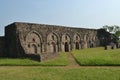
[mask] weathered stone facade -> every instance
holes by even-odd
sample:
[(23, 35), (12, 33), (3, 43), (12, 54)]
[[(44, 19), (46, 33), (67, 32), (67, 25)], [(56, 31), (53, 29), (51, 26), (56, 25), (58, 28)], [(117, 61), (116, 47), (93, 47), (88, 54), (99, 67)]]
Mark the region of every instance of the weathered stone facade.
[[(64, 52), (68, 52), (75, 49), (91, 48), (94, 47), (106, 45), (110, 40), (110, 38), (111, 38), (109, 33), (102, 29), (98, 30), (94, 29), (74, 28), (62, 26), (50, 25), (40, 24), (26, 23), (16, 22), (14, 23), (9, 25), (5, 27), (5, 34), (4, 41), (0, 38), (0, 41), (2, 40), (3, 44), (5, 41), (5, 48), (7, 52), (1, 52), (0, 54), (3, 53), (10, 57), (29, 57), (38, 59), (41, 61), (52, 58), (58, 55), (58, 52), (62, 51)], [(1, 49), (1, 43), (0, 42), (0, 49)], [(3, 50), (3, 45), (2, 48)]]
[(0, 37), (0, 57), (5, 57), (6, 53), (5, 55), (5, 38), (4, 37)]

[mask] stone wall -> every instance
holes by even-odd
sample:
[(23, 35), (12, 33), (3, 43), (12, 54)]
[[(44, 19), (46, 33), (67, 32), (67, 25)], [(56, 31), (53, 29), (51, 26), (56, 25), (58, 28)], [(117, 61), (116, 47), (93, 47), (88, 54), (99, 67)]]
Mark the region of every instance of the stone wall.
[[(77, 49), (90, 48), (99, 46), (103, 45), (108, 41), (109, 37), (108, 35), (110, 35), (104, 30), (89, 29), (79, 28), (74, 28), (62, 26), (50, 25), (42, 24), (24, 23), (17, 22), (6, 26), (5, 31), (5, 37), (6, 43), (8, 47), (7, 46), (8, 55), (11, 57), (24, 57), (26, 54), (31, 55), (39, 55), (41, 60), (40, 61), (52, 58), (59, 54), (57, 53), (61, 51), (65, 52), (68, 52), (72, 50)], [(105, 33), (105, 37), (104, 35)], [(107, 35), (107, 39), (106, 37)]]
[[(18, 45), (15, 43), (17, 43), (16, 39), (17, 37), (15, 24), (12, 24), (5, 27), (5, 39), (6, 43), (7, 47), (6, 45), (7, 53), (5, 53), (9, 56), (7, 57), (16, 57), (17, 55), (17, 49), (16, 49)], [(19, 51), (21, 51), (20, 49)]]
[(4, 37), (0, 37), (0, 57), (5, 57), (6, 56), (5, 51), (6, 47), (5, 46), (5, 38)]

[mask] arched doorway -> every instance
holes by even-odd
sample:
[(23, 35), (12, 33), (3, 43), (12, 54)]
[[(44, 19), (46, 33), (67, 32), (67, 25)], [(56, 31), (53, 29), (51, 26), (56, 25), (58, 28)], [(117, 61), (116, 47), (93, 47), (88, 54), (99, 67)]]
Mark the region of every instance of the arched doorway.
[(76, 49), (79, 49), (79, 44), (80, 43), (76, 42)]
[(69, 52), (69, 45), (66, 41), (65, 44), (65, 52)]
[(71, 39), (69, 34), (66, 33), (62, 35), (62, 40), (61, 47), (62, 51), (67, 52), (69, 52), (71, 49)]
[(31, 53), (37, 54), (37, 46), (34, 44), (32, 44), (31, 49)]
[(35, 31), (31, 31), (33, 32), (28, 33), (26, 37), (26, 50), (25, 48), (26, 52), (26, 53), (30, 54), (28, 53), (33, 54), (40, 54), (42, 49), (41, 45), (42, 47), (41, 42), (41, 38), (40, 34)]
[(74, 44), (73, 48), (74, 46), (74, 49), (80, 49), (81, 47), (80, 46), (81, 38), (80, 40), (80, 35), (77, 33), (75, 33), (73, 38), (74, 42), (73, 46)]
[(58, 52), (58, 43), (57, 45), (58, 41), (58, 35), (54, 33), (50, 33), (47, 37), (47, 43), (49, 43), (47, 46), (47, 51), (53, 53)]

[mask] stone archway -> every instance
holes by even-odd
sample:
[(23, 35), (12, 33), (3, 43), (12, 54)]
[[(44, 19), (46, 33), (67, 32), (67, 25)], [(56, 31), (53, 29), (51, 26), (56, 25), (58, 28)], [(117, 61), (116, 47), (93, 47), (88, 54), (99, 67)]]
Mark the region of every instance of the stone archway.
[(73, 38), (74, 42), (73, 45), (75, 50), (76, 49), (80, 49), (81, 48), (80, 44), (81, 46), (80, 41), (81, 43), (81, 39), (79, 35), (80, 34), (75, 33)]
[(65, 49), (64, 50), (65, 52), (69, 52), (69, 44), (66, 42), (65, 41), (64, 47)]
[(28, 33), (27, 37), (26, 35), (26, 50), (25, 48), (26, 52), (26, 53), (31, 54), (40, 54), (41, 52), (42, 45), (41, 44), (41, 39), (40, 35), (36, 32), (33, 31), (33, 32)]
[(47, 51), (53, 53), (58, 52), (58, 36), (54, 33), (50, 33), (47, 37), (47, 43), (48, 43), (47, 47)]
[(71, 40), (70, 35), (66, 33), (67, 34), (62, 35), (62, 39), (61, 46), (62, 51), (67, 52), (69, 52), (71, 49)]

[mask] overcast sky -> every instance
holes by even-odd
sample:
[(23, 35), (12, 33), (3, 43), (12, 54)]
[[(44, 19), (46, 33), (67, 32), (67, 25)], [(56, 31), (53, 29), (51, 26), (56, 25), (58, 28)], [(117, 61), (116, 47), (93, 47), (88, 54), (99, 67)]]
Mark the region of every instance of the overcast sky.
[(36, 23), (61, 25), (73, 27), (91, 28), (95, 28), (96, 29), (100, 28), (104, 25), (119, 25), (120, 27), (120, 0), (0, 0), (0, 35), (4, 35), (4, 26), (5, 26), (14, 22), (27, 22)]

